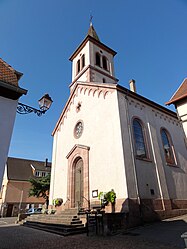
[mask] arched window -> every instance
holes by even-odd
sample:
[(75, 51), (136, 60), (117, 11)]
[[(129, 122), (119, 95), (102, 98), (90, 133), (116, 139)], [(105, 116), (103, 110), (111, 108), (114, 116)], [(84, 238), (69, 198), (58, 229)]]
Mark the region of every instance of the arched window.
[(108, 70), (108, 59), (104, 56), (102, 57), (103, 65), (103, 69)]
[(161, 136), (164, 150), (165, 158), (167, 163), (170, 164), (174, 165), (175, 163), (173, 150), (172, 145), (171, 137), (167, 130), (165, 129), (161, 129)]
[(80, 71), (80, 60), (78, 60), (77, 63), (77, 75)]
[(133, 121), (133, 128), (134, 138), (135, 144), (136, 156), (140, 158), (148, 158), (146, 147), (145, 141), (143, 128), (142, 123), (139, 119), (135, 118)]
[(101, 67), (100, 54), (98, 53), (96, 53), (96, 65), (100, 67)]
[(83, 54), (81, 58), (81, 63), (82, 61), (81, 65), (82, 63), (82, 70), (84, 68), (85, 64), (85, 55)]

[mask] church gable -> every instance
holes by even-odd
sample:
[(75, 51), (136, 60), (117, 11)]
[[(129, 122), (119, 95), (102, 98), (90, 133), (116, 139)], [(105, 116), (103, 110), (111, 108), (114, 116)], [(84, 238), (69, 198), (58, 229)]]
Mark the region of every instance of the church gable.
[[(113, 84), (107, 84), (105, 85), (101, 84), (87, 83), (87, 84), (79, 82), (80, 83), (77, 83), (66, 104), (52, 134), (53, 136), (57, 130), (60, 130), (61, 125), (63, 125), (65, 121), (68, 117), (69, 112), (73, 109), (71, 108), (75, 108), (76, 113), (80, 111), (82, 103), (81, 100), (81, 95), (84, 96), (88, 96), (94, 98), (101, 98), (106, 99), (109, 94), (113, 92), (116, 88)], [(77, 98), (80, 97), (79, 99)]]

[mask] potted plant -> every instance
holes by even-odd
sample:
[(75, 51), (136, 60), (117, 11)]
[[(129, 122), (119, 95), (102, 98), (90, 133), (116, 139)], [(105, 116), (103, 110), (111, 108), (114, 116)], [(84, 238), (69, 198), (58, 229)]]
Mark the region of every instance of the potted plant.
[(98, 197), (101, 202), (101, 207), (104, 208), (110, 203), (111, 203), (112, 207), (112, 212), (116, 211), (115, 210), (115, 206), (116, 194), (114, 190), (115, 189), (111, 189), (111, 191), (107, 192), (100, 192), (98, 196)]
[(53, 200), (53, 205), (56, 207), (61, 206), (63, 202), (63, 199), (61, 198), (57, 198)]

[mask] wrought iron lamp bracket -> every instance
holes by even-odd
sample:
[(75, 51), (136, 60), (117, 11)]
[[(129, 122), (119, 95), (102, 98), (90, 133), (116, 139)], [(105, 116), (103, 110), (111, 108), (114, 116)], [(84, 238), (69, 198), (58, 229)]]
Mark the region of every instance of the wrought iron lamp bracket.
[(46, 110), (42, 111), (43, 110), (39, 110), (24, 104), (20, 103), (18, 103), (17, 108), (17, 113), (22, 114), (28, 114), (33, 112), (34, 113), (38, 115), (39, 117), (43, 114), (45, 114)]

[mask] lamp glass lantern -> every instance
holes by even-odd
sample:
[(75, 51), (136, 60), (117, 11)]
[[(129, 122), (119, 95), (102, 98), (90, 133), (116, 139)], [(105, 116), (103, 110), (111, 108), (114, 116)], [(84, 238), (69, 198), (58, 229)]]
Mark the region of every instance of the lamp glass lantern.
[(48, 95), (50, 94), (45, 94), (42, 98), (38, 100), (39, 106), (41, 111), (43, 111), (45, 113), (50, 107), (53, 101), (52, 100), (50, 96)]

